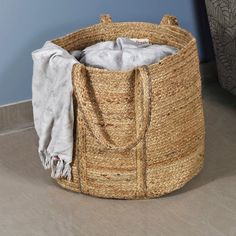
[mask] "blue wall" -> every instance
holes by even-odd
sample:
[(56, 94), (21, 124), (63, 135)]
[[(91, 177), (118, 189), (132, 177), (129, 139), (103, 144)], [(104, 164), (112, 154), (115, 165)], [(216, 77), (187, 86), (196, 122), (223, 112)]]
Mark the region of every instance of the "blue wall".
[[(101, 13), (110, 13), (115, 21), (144, 21), (158, 23), (164, 14), (168, 13), (177, 16), (182, 27), (186, 28), (194, 34), (198, 40), (199, 46), (200, 57), (202, 61), (207, 61), (213, 58), (210, 41), (207, 22), (204, 22), (206, 18), (203, 0), (180, 0), (176, 1), (170, 0), (118, 0), (45, 0), (1, 0), (0, 13), (0, 54), (1, 58), (0, 63), (0, 105), (30, 99), (31, 95), (32, 61), (31, 56), (32, 51), (42, 46), (45, 41), (75, 30), (98, 22), (98, 18)], [(203, 41), (208, 42), (203, 44)]]

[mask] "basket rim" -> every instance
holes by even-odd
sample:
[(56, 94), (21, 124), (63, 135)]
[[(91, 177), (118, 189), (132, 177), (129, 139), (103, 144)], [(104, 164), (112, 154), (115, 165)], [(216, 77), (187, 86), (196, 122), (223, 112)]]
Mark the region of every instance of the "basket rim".
[[(155, 67), (168, 63), (168, 60), (172, 60), (179, 57), (184, 51), (194, 43), (195, 45), (196, 43), (196, 38), (192, 35), (193, 34), (185, 29), (184, 29), (179, 26), (173, 25), (163, 25), (154, 23), (146, 22), (112, 22), (108, 23), (100, 23), (96, 24), (76, 30), (63, 36), (55, 38), (49, 41), (54, 42), (52, 41), (63, 39), (63, 38), (72, 36), (77, 33), (82, 32), (85, 30), (92, 30), (96, 28), (101, 27), (105, 24), (108, 25), (133, 25), (140, 24), (144, 26), (158, 27), (163, 28), (171, 28), (180, 30), (182, 33), (187, 34), (190, 38), (189, 42), (184, 46), (182, 48), (178, 49), (177, 53), (168, 56), (163, 58), (159, 62), (148, 65), (146, 66), (151, 70)], [(119, 70), (118, 71), (105, 69), (106, 68), (99, 68), (86, 65), (78, 61), (74, 66), (82, 64), (84, 65), (86, 69), (92, 72), (102, 73), (127, 74), (132, 73), (133, 71), (136, 67), (132, 69), (123, 71)]]

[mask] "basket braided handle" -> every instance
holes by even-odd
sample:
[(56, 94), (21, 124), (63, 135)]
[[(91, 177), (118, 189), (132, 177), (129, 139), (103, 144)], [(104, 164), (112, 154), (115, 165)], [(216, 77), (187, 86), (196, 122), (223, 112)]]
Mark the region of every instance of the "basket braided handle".
[(177, 18), (174, 16), (168, 15), (164, 15), (160, 23), (162, 25), (168, 25), (179, 26), (179, 24)]
[(112, 22), (112, 18), (110, 14), (102, 14), (104, 15), (100, 15), (100, 23), (111, 23)]
[[(138, 67), (135, 72), (135, 79), (138, 79), (137, 74), (140, 73), (139, 79), (141, 79), (143, 99), (143, 112), (141, 121), (143, 125), (138, 135), (131, 141), (124, 146), (119, 146), (115, 145), (105, 133), (102, 129), (104, 125), (99, 117), (100, 116), (97, 111), (96, 106), (94, 110), (94, 106), (97, 105), (93, 103), (92, 98), (89, 92), (87, 84), (88, 83), (88, 79), (86, 75), (86, 70), (85, 66), (81, 64), (77, 64), (75, 69), (73, 71), (75, 74), (73, 81), (75, 94), (79, 107), (79, 112), (81, 112), (87, 127), (98, 142), (100, 144), (110, 150), (118, 151), (119, 152), (123, 152), (129, 150), (137, 145), (144, 138), (148, 128), (150, 120), (151, 112), (150, 106), (151, 94), (151, 83), (150, 78), (148, 72), (147, 66)], [(91, 109), (87, 109), (88, 106)]]

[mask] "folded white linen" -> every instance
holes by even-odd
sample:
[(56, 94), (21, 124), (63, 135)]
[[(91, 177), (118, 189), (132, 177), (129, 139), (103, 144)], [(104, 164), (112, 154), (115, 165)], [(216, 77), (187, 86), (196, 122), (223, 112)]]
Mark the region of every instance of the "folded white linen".
[(71, 76), (72, 68), (73, 64), (78, 62), (72, 55), (62, 48), (49, 41), (47, 41), (42, 48), (33, 52), (32, 56), (34, 64), (33, 69), (32, 92), (32, 99), (34, 120), (35, 128), (39, 138), (38, 152), (45, 170), (51, 168), (51, 176), (54, 178), (65, 177), (69, 179), (71, 178), (71, 167), (73, 147), (73, 124), (74, 120), (73, 103), (72, 95), (73, 91)]
[(176, 53), (177, 49), (173, 47), (166, 45), (151, 44), (146, 40), (134, 40), (127, 38), (123, 38), (121, 37), (116, 39), (116, 41), (110, 41), (100, 42), (86, 48), (82, 51), (72, 51), (71, 54), (77, 58), (80, 62), (86, 65), (94, 67), (117, 71), (123, 71), (130, 70), (136, 67), (144, 65), (148, 65), (159, 62), (162, 58)]

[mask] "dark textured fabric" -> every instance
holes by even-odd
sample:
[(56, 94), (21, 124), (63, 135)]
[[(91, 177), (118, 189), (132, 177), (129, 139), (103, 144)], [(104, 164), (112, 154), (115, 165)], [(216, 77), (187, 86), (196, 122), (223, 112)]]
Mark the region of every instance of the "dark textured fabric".
[(235, 95), (236, 95), (236, 0), (205, 0), (206, 4), (209, 21), (216, 56), (218, 73), (220, 82), (223, 87)]

